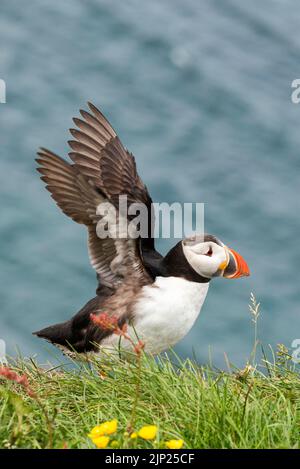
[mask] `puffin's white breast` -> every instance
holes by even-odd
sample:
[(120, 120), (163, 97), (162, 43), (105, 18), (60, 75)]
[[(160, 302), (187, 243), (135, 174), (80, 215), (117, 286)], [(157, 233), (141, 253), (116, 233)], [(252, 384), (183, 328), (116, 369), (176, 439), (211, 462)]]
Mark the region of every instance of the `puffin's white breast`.
[[(134, 307), (134, 330), (129, 327), (129, 332), (132, 338), (136, 338), (136, 334), (145, 344), (145, 351), (156, 354), (174, 345), (186, 335), (192, 327), (199, 314), (208, 290), (209, 283), (201, 283), (191, 282), (181, 278), (175, 277), (157, 277), (154, 284), (143, 287), (142, 292), (137, 302)], [(119, 339), (115, 336), (112, 336), (102, 343), (105, 345), (111, 345)], [(122, 343), (122, 347), (127, 347), (125, 343)]]

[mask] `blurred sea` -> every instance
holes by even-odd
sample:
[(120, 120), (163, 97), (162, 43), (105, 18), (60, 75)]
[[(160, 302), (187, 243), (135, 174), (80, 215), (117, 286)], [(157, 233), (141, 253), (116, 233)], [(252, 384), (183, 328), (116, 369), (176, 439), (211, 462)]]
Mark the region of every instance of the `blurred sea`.
[[(211, 285), (205, 305), (195, 327), (176, 349), (183, 356), (195, 355), (200, 362), (207, 362), (210, 347), (213, 363), (224, 368), (224, 351), (236, 365), (244, 365), (253, 345), (253, 331), (248, 306), (250, 291), (254, 292), (262, 306), (258, 334), (266, 347), (280, 342), (289, 346), (294, 338), (300, 338), (299, 281), (300, 252), (299, 245), (300, 220), (299, 175), (300, 163), (300, 107), (291, 102), (291, 82), (300, 76), (300, 8), (291, 0), (255, 0), (251, 2), (206, 0), (129, 0), (125, 2), (106, 0), (32, 0), (26, 3), (16, 0), (3, 0), (0, 9), (0, 77), (7, 83), (7, 104), (0, 104), (0, 198), (1, 202), (0, 243), (0, 337), (6, 340), (9, 354), (14, 354), (17, 346), (25, 355), (37, 355), (39, 360), (52, 359), (53, 347), (30, 335), (32, 331), (70, 317), (95, 294), (96, 279), (88, 261), (85, 230), (60, 213), (41, 183), (35, 169), (34, 157), (38, 146), (46, 146), (63, 156), (67, 153), (68, 128), (72, 126), (72, 119), (89, 99), (102, 109), (117, 130), (124, 144), (135, 154), (140, 174), (144, 179), (155, 201), (205, 202), (206, 231), (216, 235), (243, 255), (250, 265), (252, 277), (239, 281), (214, 280)], [(157, 243), (160, 250), (165, 253), (173, 244), (173, 240), (162, 240)]]

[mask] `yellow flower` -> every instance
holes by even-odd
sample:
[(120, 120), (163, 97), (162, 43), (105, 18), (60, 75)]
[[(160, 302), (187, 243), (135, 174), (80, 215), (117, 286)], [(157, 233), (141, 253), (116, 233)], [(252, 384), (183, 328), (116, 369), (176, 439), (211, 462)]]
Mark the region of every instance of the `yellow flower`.
[(133, 432), (130, 436), (131, 439), (133, 439), (137, 438), (138, 434), (135, 432)]
[(181, 449), (184, 443), (182, 439), (175, 440), (177, 439), (172, 439), (170, 440), (165, 442), (166, 447), (169, 449)]
[(146, 440), (150, 440), (154, 439), (157, 433), (157, 426), (155, 425), (149, 425), (142, 427), (138, 432), (138, 436)]
[(92, 438), (93, 443), (98, 447), (96, 448), (102, 449), (106, 448), (110, 440), (108, 436), (99, 436), (93, 439)]
[(92, 440), (95, 438), (105, 435), (109, 435), (115, 433), (117, 429), (117, 421), (115, 418), (114, 420), (105, 422), (101, 424), (94, 427), (88, 435)]

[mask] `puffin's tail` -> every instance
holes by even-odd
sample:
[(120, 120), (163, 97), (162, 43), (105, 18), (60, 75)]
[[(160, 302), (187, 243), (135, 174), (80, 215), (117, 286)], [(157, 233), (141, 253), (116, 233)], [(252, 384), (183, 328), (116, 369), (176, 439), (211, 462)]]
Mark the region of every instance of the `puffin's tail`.
[(66, 346), (72, 343), (74, 339), (72, 329), (72, 323), (70, 320), (63, 323), (59, 323), (45, 328), (38, 331), (32, 333), (41, 338), (43, 338), (54, 344), (57, 344)]
[(101, 302), (101, 297), (97, 296), (91, 300), (74, 316), (70, 320), (47, 327), (39, 331), (34, 332), (33, 334), (50, 342), (55, 345), (64, 347), (74, 352), (83, 353), (95, 350), (96, 348), (94, 343), (96, 339), (98, 343), (105, 334), (99, 330), (99, 328), (92, 324), (90, 320), (90, 314), (99, 310), (99, 305)]
[(85, 335), (85, 330), (75, 328), (72, 319), (63, 323), (59, 323), (45, 328), (39, 331), (33, 332), (33, 334), (48, 341), (57, 347), (66, 355), (70, 356), (74, 358), (74, 353), (84, 353), (95, 350), (95, 346), (89, 341)]

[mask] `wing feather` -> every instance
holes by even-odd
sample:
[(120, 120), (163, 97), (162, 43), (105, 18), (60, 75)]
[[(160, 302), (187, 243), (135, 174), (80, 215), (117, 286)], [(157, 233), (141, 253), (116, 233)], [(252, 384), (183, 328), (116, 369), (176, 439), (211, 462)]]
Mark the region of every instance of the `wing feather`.
[(96, 213), (97, 206), (106, 199), (95, 191), (84, 177), (74, 167), (64, 160), (50, 151), (42, 148), (38, 153), (37, 163), (39, 164), (38, 171), (43, 175), (41, 179), (46, 183), (46, 188), (63, 212), (77, 222), (86, 225), (88, 229), (88, 245), (90, 261), (100, 278), (102, 284), (108, 286), (113, 287), (120, 278), (112, 272), (110, 265), (116, 254), (116, 250), (112, 239), (99, 240), (96, 234), (96, 224), (99, 220), (99, 216)]

